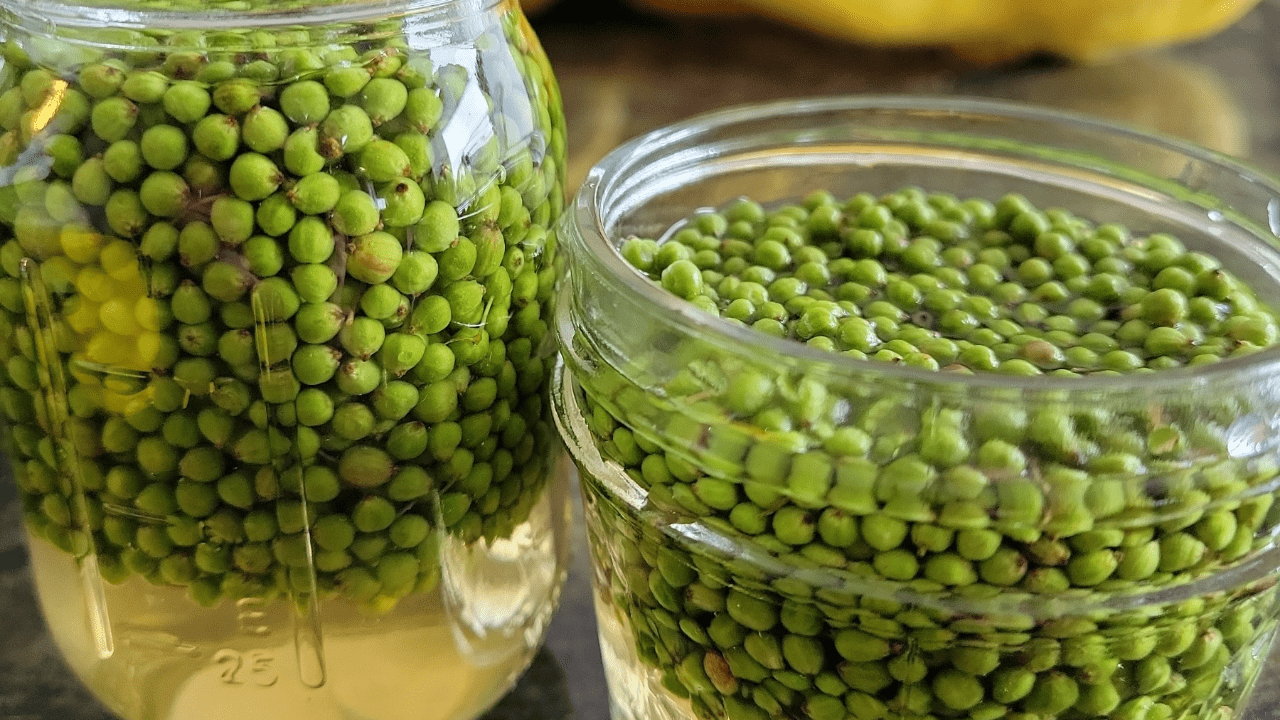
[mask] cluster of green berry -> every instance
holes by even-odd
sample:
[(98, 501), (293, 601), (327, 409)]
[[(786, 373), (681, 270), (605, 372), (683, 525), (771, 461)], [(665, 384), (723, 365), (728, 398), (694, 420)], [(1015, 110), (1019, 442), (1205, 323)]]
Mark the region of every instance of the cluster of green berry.
[[(699, 717), (744, 720), (784, 717), (824, 720), (906, 718), (1159, 720), (1232, 716), (1275, 632), (1276, 580), (1263, 568), (1244, 569), (1273, 543), (1278, 465), (1266, 451), (1232, 446), (1233, 427), (1251, 412), (1249, 396), (1152, 395), (1140, 408), (1108, 398), (1106, 389), (1071, 390), (1080, 375), (1140, 374), (1217, 361), (1267, 348), (1277, 341), (1277, 316), (1210, 254), (1190, 251), (1168, 233), (1134, 236), (1118, 225), (1096, 225), (1062, 210), (1039, 210), (1021, 197), (971, 201), (912, 189), (840, 200), (823, 191), (770, 211), (746, 199), (675, 226), (663, 242), (632, 238), (620, 247), (624, 257), (651, 280), (725, 322), (856, 358), (942, 371), (888, 378), (872, 364), (853, 362), (839, 374), (763, 353), (726, 352), (716, 344), (666, 328), (650, 339), (653, 350), (620, 368), (590, 361), (589, 346), (565, 348), (578, 391), (574, 399), (603, 465), (580, 460), (601, 595), (618, 616), (658, 688), (689, 701)], [(965, 374), (1063, 375), (1038, 389), (988, 383), (967, 388)], [(643, 489), (644, 507), (631, 507), (619, 481)]]
[(720, 213), (701, 214), (664, 244), (632, 237), (622, 251), (636, 268), (652, 275), (669, 291), (732, 322), (854, 357), (939, 369), (1064, 376), (1149, 371), (1202, 363), (1252, 352), (1277, 341), (1277, 318), (1210, 255), (1188, 251), (1175, 237), (1162, 233), (1135, 238), (1115, 223), (1095, 227), (1063, 210), (1036, 211), (1022, 196), (1007, 196), (997, 203), (926, 194), (914, 188), (879, 199), (863, 193), (842, 204), (824, 192), (770, 215), (750, 199), (738, 201)]
[[(544, 55), (517, 11), (496, 14), (473, 51), (478, 69), (442, 62), (393, 23), (363, 42), (327, 42), (328, 28), (278, 32), (103, 32), (59, 43), (52, 59), (38, 40), (7, 45), (0, 90), (0, 285), (0, 403), (9, 427), (4, 434), (31, 532), (78, 556), (93, 553), (103, 577), (114, 583), (138, 573), (153, 582), (188, 586), (196, 601), (297, 592), (336, 593), (380, 609), (437, 583), (439, 532), (470, 542), (509, 536), (541, 496), (553, 442), (542, 398), (551, 359), (547, 326), (556, 244), (550, 227), (563, 206), (564, 127), (559, 95)], [(452, 129), (457, 116), (471, 117), (467, 134)]]

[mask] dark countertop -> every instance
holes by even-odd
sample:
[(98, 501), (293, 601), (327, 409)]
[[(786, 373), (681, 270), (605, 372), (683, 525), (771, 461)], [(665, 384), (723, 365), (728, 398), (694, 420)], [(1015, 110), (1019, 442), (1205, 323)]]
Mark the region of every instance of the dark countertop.
[[(1034, 101), (1177, 135), (1249, 160), (1268, 171), (1280, 170), (1280, 55), (1280, 0), (1267, 0), (1235, 26), (1209, 40), (1092, 67), (1072, 67), (1037, 58), (1012, 67), (978, 67), (958, 61), (945, 52), (880, 50), (841, 44), (764, 23), (670, 22), (619, 12), (599, 0), (564, 0), (534, 22), (561, 82), (570, 130), (570, 181), (576, 184), (595, 160), (624, 139), (694, 113), (743, 102), (798, 96), (861, 93), (961, 94)], [(31, 593), (12, 480), (0, 476), (0, 720), (106, 720), (110, 718), (64, 667), (43, 625)], [(578, 524), (571, 576), (545, 646), (522, 681), (485, 720), (606, 720), (609, 708), (593, 618), (582, 527)], [(1280, 720), (1280, 659), (1273, 654), (1246, 718)]]

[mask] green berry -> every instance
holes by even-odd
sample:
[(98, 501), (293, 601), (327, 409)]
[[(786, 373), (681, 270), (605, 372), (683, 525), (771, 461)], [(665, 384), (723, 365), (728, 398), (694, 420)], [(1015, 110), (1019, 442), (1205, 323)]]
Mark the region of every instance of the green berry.
[(321, 83), (311, 80), (294, 82), (280, 92), (280, 106), (283, 113), (289, 120), (299, 125), (311, 125), (319, 122), (329, 114), (330, 104), (328, 93)]
[(185, 161), (188, 151), (186, 134), (179, 128), (172, 125), (155, 125), (143, 132), (140, 144), (141, 155), (148, 165), (158, 170), (172, 170), (177, 168)]
[(283, 175), (271, 159), (258, 153), (241, 153), (231, 165), (229, 180), (233, 190), (242, 200), (253, 201), (262, 200), (274, 193), (283, 181)]
[(283, 148), (290, 133), (288, 122), (282, 113), (268, 106), (258, 106), (249, 111), (243, 119), (241, 130), (244, 144), (252, 151), (262, 154), (268, 154)]
[(229, 160), (235, 156), (240, 143), (240, 122), (230, 115), (210, 114), (196, 123), (192, 130), (192, 143), (199, 152), (211, 160), (220, 161)]
[(348, 243), (346, 271), (357, 279), (371, 284), (385, 282), (391, 278), (398, 268), (403, 254), (400, 242), (393, 236), (384, 232), (373, 232), (354, 238)]

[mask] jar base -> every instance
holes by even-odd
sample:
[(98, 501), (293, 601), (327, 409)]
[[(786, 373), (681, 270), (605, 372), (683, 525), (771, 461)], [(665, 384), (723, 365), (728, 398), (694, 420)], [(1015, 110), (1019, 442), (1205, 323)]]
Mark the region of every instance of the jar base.
[[(304, 682), (286, 599), (265, 603), (252, 598), (196, 609), (183, 588), (152, 585), (138, 575), (104, 588), (115, 652), (103, 659), (92, 638), (78, 567), (65, 553), (34, 537), (29, 544), (32, 568), (49, 631), (70, 667), (111, 711), (129, 720), (215, 720), (228, 717), (258, 720), (461, 720), (477, 717), (499, 700), (513, 685), (532, 660), (554, 608), (554, 601), (528, 617), (526, 623), (484, 643), (482, 654), (461, 640), (442, 589), (406, 597), (389, 613), (376, 617), (339, 598), (322, 601), (324, 684), (314, 688)], [(560, 573), (552, 572), (551, 584), (558, 587)]]

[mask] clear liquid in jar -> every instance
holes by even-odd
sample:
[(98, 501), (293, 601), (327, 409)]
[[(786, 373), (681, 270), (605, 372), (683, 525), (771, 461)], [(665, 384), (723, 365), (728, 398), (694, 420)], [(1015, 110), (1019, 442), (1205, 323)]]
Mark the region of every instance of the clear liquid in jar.
[[(135, 575), (118, 585), (102, 584), (112, 637), (112, 653), (104, 659), (94, 638), (79, 566), (70, 556), (41, 539), (30, 539), (31, 565), (48, 628), (70, 666), (114, 713), (137, 720), (460, 720), (476, 717), (497, 701), (532, 660), (554, 604), (542, 600), (521, 626), (504, 628), (499, 636), (477, 643), (458, 630), (457, 609), (449, 607), (447, 583), (433, 592), (410, 595), (385, 614), (374, 615), (337, 596), (319, 602), (324, 682), (311, 688), (308, 647), (297, 647), (288, 599), (265, 602), (252, 598), (223, 602), (212, 609), (195, 606), (183, 588), (154, 585)], [(522, 566), (541, 578), (517, 577), (526, 591), (555, 593), (564, 572), (551, 533), (539, 533), (542, 547), (521, 553)], [(502, 605), (512, 592), (490, 587), (497, 595), (487, 605)]]

